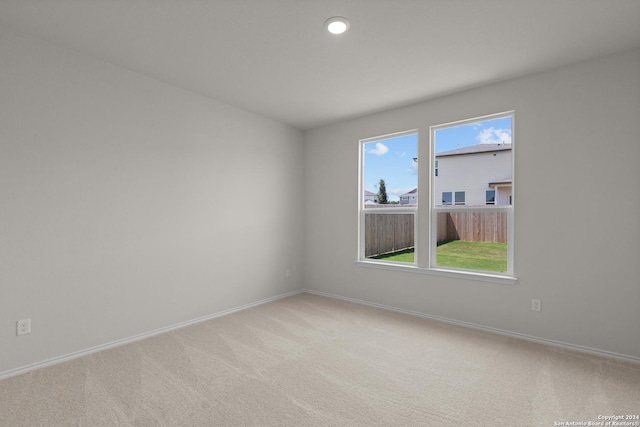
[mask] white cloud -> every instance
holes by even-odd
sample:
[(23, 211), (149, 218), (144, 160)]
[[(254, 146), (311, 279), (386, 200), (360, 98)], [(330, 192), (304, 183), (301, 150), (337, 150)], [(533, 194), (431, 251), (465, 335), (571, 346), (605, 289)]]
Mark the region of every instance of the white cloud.
[(511, 129), (498, 129), (491, 127), (482, 130), (475, 139), (480, 140), (480, 144), (511, 144)]
[(386, 154), (389, 150), (387, 146), (380, 142), (376, 143), (375, 148), (368, 150), (369, 153), (374, 154), (380, 156)]
[(400, 155), (401, 158), (405, 156), (406, 154), (406, 152), (402, 152)]

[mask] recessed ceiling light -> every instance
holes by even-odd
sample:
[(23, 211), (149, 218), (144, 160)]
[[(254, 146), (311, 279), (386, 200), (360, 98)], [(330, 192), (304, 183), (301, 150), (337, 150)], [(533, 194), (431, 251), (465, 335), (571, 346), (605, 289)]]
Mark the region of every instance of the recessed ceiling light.
[(337, 16), (329, 19), (325, 22), (325, 26), (329, 32), (336, 35), (341, 34), (347, 31), (349, 27), (349, 22), (346, 18)]

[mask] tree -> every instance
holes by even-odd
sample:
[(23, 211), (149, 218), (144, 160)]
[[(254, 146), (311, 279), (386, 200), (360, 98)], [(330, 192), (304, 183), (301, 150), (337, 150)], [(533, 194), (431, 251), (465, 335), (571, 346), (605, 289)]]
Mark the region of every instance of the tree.
[(387, 204), (389, 203), (387, 194), (385, 181), (382, 179), (380, 179), (379, 183), (377, 196), (379, 205), (380, 204)]

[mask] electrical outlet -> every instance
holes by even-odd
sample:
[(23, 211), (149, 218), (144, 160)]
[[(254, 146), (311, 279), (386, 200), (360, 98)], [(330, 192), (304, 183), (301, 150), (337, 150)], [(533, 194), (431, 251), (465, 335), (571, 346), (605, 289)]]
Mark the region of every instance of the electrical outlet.
[(25, 319), (21, 320), (16, 321), (16, 329), (17, 327), (16, 333), (18, 336), (31, 333), (31, 330), (30, 319)]
[(537, 299), (532, 299), (531, 304), (531, 308), (533, 311), (540, 312), (541, 310), (541, 300)]
[(291, 277), (291, 270), (289, 269), (287, 269), (285, 273), (285, 277), (287, 277), (287, 278)]

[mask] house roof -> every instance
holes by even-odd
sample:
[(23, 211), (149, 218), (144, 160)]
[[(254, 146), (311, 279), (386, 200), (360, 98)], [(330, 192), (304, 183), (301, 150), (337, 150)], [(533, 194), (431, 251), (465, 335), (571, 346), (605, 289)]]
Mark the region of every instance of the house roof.
[(479, 144), (472, 146), (466, 147), (443, 152), (436, 154), (436, 158), (450, 156), (460, 155), (481, 153), (501, 151), (512, 150), (512, 144)]
[(506, 178), (501, 180), (491, 182), (489, 183), (489, 187), (492, 188), (495, 186), (499, 185), (503, 185), (512, 184), (512, 179), (510, 178)]
[(417, 193), (417, 188), (414, 189), (408, 192), (401, 195), (401, 196), (405, 196), (410, 194), (414, 194)]

